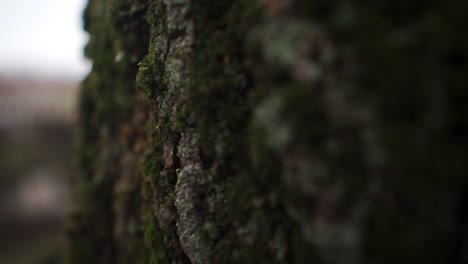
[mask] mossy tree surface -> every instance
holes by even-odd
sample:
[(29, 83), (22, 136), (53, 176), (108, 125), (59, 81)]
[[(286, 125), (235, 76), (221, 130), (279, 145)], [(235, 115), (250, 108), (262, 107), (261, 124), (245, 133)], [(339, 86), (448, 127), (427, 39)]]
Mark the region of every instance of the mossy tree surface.
[(75, 201), (67, 226), (69, 240), (68, 263), (468, 263), (468, 187), (466, 159), (468, 155), (468, 70), (467, 37), (462, 30), (468, 19), (463, 12), (468, 6), (462, 1), (435, 2), (404, 1), (361, 2), (357, 1), (203, 0), (90, 0), (85, 13), (85, 27), (91, 37), (85, 53), (93, 62), (93, 70), (83, 83), (78, 144), (79, 173), (75, 180)]

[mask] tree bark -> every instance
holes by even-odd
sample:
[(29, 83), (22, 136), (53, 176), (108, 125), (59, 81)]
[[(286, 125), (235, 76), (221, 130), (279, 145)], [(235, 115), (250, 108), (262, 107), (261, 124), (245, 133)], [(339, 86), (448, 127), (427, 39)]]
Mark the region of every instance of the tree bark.
[(74, 179), (74, 206), (67, 221), (68, 247), (66, 259), (68, 263), (424, 263), (468, 263), (468, 188), (466, 158), (468, 154), (468, 92), (467, 37), (463, 28), (468, 19), (464, 12), (468, 7), (464, 1), (449, 1), (443, 4), (432, 1), (386, 1), (363, 3), (358, 1), (262, 0), (89, 0), (84, 16), (85, 28), (91, 37), (84, 53), (93, 61), (93, 69), (83, 83), (80, 101), (80, 115), (77, 147), (79, 172)]

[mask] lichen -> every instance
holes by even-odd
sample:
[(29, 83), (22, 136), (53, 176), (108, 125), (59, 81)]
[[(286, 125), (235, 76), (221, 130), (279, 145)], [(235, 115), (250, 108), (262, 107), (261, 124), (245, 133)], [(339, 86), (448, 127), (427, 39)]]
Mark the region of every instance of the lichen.
[(91, 36), (85, 52), (93, 61), (93, 70), (83, 84), (78, 142), (80, 173), (75, 182), (76, 202), (67, 227), (71, 243), (70, 263), (113, 263), (117, 262), (148, 263), (427, 263), (456, 262), (467, 257), (460, 253), (467, 246), (465, 215), (458, 212), (466, 209), (465, 151), (466, 109), (466, 34), (462, 34), (466, 4), (455, 2), (441, 6), (430, 1), (422, 6), (418, 1), (362, 3), (352, 1), (148, 0), (91, 0), (85, 12), (85, 27)]

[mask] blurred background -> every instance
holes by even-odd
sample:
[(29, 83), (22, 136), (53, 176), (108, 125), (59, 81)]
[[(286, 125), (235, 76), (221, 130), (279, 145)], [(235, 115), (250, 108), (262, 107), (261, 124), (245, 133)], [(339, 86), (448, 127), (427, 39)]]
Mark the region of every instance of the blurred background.
[(79, 84), (89, 70), (90, 66), (81, 53), (88, 38), (82, 29), (81, 14), (85, 4), (85, 0), (16, 0), (0, 2), (0, 235), (0, 263), (16, 264), (29, 263), (55, 263), (54, 259), (58, 258), (58, 249), (63, 242), (61, 235), (61, 223), (69, 198), (68, 181), (73, 172), (73, 125), (76, 116), (75, 108)]

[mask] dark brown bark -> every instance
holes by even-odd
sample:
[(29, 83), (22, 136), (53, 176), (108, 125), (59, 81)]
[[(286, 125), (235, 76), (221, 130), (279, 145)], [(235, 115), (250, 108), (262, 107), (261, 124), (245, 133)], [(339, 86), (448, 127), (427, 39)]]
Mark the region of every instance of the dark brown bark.
[(467, 38), (462, 30), (468, 19), (463, 12), (468, 6), (461, 1), (449, 1), (443, 4), (432, 1), (361, 3), (354, 1), (151, 0), (90, 0), (85, 16), (85, 26), (92, 37), (85, 52), (94, 62), (93, 70), (83, 84), (79, 140), (79, 159), (80, 173), (75, 182), (75, 206), (68, 224), (70, 263), (468, 263), (466, 156), (468, 148)]

